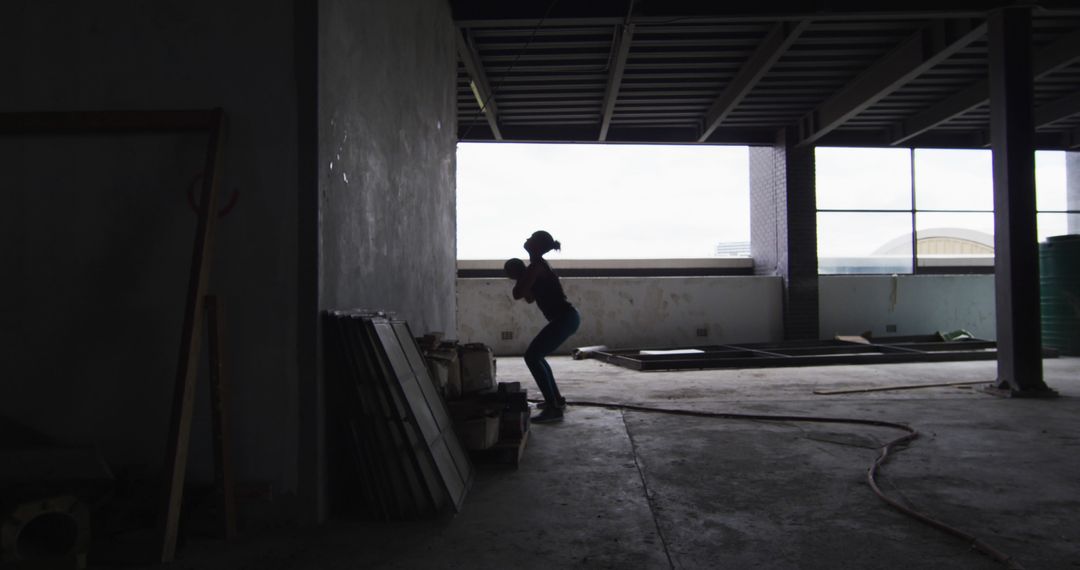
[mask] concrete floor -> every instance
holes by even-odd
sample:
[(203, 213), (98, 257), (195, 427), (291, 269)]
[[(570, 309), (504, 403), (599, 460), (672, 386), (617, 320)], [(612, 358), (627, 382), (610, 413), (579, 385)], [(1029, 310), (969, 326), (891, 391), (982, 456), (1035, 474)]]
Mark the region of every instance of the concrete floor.
[[(230, 547), (214, 542), (189, 543), (173, 568), (342, 569), (351, 568), (602, 568), (980, 569), (1005, 568), (958, 540), (901, 515), (874, 497), (864, 474), (881, 444), (903, 434), (894, 429), (801, 422), (722, 420), (572, 406), (563, 424), (536, 425), (519, 471), (479, 471), (461, 514), (449, 520), (385, 525), (339, 521), (318, 529), (282, 530), (245, 537)], [(882, 489), (926, 513), (973, 534), (1032, 569), (1080, 568), (1080, 358), (1046, 360), (1046, 382), (1063, 396), (1052, 400), (998, 399), (968, 387), (826, 396), (814, 395), (812, 389), (962, 381), (992, 381), (995, 362), (853, 366), (725, 371), (636, 372), (597, 362), (555, 358), (550, 361), (565, 396), (572, 401), (622, 402), (681, 409), (758, 414), (790, 414), (878, 419), (910, 424), (923, 435), (884, 467)], [(499, 379), (534, 386), (519, 358), (499, 358)]]

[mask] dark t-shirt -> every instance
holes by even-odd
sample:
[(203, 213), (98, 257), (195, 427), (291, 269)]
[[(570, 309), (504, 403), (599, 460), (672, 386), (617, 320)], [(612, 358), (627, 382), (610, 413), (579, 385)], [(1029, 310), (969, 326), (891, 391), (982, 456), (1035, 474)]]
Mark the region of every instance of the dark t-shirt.
[(547, 320), (551, 321), (562, 315), (568, 310), (572, 308), (562, 288), (558, 277), (546, 261), (540, 261), (540, 270), (532, 287), (533, 298)]

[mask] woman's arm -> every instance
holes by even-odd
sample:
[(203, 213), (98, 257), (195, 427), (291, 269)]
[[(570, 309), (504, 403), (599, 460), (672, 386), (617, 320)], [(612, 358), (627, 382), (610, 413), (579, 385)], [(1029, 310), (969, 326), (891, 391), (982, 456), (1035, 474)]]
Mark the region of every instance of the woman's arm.
[[(520, 296), (515, 295), (514, 298), (516, 299), (520, 298), (530, 304), (534, 302), (534, 298), (531, 291), (526, 292), (522, 292)], [(517, 288), (517, 284), (520, 280), (515, 282), (515, 289)]]
[(526, 270), (525, 274), (516, 282), (512, 293), (514, 299), (520, 299), (524, 298), (527, 302), (533, 302), (532, 288), (542, 268), (539, 264), (531, 264)]

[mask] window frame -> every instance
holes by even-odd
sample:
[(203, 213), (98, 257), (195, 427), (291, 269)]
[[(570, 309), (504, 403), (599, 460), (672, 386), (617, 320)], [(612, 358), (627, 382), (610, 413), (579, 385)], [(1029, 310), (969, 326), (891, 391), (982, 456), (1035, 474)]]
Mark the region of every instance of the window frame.
[[(995, 209), (919, 209), (917, 200), (915, 152), (916, 148), (910, 147), (908, 156), (910, 171), (910, 209), (896, 208), (857, 209), (847, 208), (815, 208), (815, 213), (906, 213), (910, 213), (911, 255), (911, 275), (960, 274), (993, 274), (996, 266), (996, 256), (989, 265), (937, 265), (920, 267), (918, 249), (917, 215), (936, 213), (961, 214), (988, 214), (995, 215)], [(1060, 214), (1073, 215), (1080, 214), (1079, 210), (1041, 210), (1036, 208), (1036, 214)], [(877, 275), (890, 274), (869, 272), (853, 274), (835, 273), (820, 273), (820, 249), (818, 253), (819, 265), (819, 275)], [(815, 173), (815, 188), (818, 186)]]

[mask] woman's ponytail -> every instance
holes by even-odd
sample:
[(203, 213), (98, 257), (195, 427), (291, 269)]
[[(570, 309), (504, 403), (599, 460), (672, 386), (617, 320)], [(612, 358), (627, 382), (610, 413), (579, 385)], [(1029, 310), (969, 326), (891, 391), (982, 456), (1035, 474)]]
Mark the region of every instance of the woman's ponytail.
[(557, 240), (553, 240), (553, 249), (557, 251), (561, 251), (561, 245), (560, 241)]

